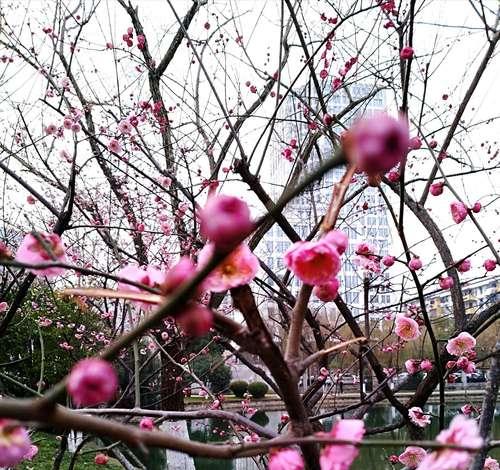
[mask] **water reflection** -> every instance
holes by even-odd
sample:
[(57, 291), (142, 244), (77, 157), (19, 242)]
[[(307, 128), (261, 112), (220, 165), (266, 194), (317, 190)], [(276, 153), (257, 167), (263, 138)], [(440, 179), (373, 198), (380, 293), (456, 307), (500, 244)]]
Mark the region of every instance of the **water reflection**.
[[(232, 434), (231, 426), (224, 421), (211, 419), (192, 421), (189, 429), (191, 439), (201, 442), (219, 442), (226, 441)], [(393, 467), (388, 461), (388, 457), (392, 454), (398, 454), (404, 451), (402, 447), (385, 448), (363, 448), (350, 470), (392, 470), (401, 466)], [(195, 458), (196, 470), (255, 470), (265, 468), (262, 462), (251, 459), (240, 459), (233, 461), (199, 458)], [(370, 428), (386, 425), (398, 420), (398, 415), (392, 407), (380, 406), (372, 409), (365, 418), (366, 426)], [(282, 412), (265, 412), (259, 411), (251, 418), (260, 425), (277, 430)], [(435, 417), (426, 429), (425, 439), (433, 439), (439, 430), (437, 420)], [(407, 438), (404, 430), (396, 430), (384, 434), (378, 438), (401, 440)], [(493, 434), (497, 439), (500, 432), (500, 407), (498, 407), (495, 417)], [(446, 413), (446, 424), (459, 412), (458, 408), (449, 408)], [(429, 405), (425, 410), (435, 415), (438, 415), (438, 405)], [(331, 417), (321, 421), (326, 430), (330, 429), (333, 421)], [(500, 451), (498, 449), (490, 454), (500, 460)], [(371, 436), (370, 439), (376, 439), (378, 436)], [(343, 417), (348, 418), (349, 413)]]

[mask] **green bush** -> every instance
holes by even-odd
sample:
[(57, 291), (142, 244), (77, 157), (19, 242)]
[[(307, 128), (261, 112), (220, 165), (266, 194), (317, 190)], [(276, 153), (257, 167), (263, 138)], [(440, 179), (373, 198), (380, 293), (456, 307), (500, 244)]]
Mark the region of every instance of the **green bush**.
[[(32, 396), (32, 392), (18, 385), (7, 377), (11, 378), (36, 391), (40, 379), (42, 379), (43, 385), (42, 390), (46, 390), (63, 378), (77, 361), (94, 353), (99, 346), (91, 334), (96, 332), (108, 334), (108, 330), (94, 309), (90, 308), (76, 299), (60, 297), (44, 285), (35, 285), (28, 295), (0, 342), (0, 363), (7, 364), (1, 371), (6, 377), (0, 378), (0, 394), (13, 395), (17, 397)], [(67, 343), (68, 350), (61, 347), (61, 343)]]
[(247, 382), (243, 380), (235, 380), (230, 383), (229, 387), (233, 394), (237, 397), (243, 398), (248, 389), (248, 382)]
[(206, 377), (210, 385), (210, 388), (213, 393), (221, 393), (227, 391), (232, 377), (232, 373), (230, 367), (224, 364), (222, 364), (207, 373)]
[(258, 382), (253, 382), (248, 385), (248, 392), (255, 398), (263, 398), (266, 394), (268, 392), (269, 388), (265, 383), (256, 381)]

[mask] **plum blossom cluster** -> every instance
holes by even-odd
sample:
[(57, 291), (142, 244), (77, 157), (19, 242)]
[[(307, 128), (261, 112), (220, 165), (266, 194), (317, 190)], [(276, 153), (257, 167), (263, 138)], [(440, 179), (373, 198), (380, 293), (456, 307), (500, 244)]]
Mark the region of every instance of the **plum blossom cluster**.
[[(363, 421), (352, 419), (343, 419), (334, 424), (329, 433), (317, 433), (319, 437), (325, 436), (342, 441), (347, 441), (352, 444), (328, 444), (321, 450), (320, 461), (321, 470), (348, 470), (358, 455), (359, 451), (355, 444), (360, 442), (364, 436), (365, 430)], [(288, 448), (276, 451), (272, 450), (270, 454), (269, 465), (269, 470), (304, 470), (304, 462), (300, 453), (296, 449)]]
[(408, 373), (412, 375), (417, 373), (421, 371), (427, 373), (431, 371), (433, 367), (432, 362), (428, 359), (424, 359), (420, 360), (416, 359), (408, 359), (405, 363), (405, 367)]
[(309, 285), (314, 286), (313, 292), (322, 301), (331, 301), (335, 299), (338, 293), (339, 286), (339, 282), (336, 277), (341, 267), (341, 256), (347, 248), (348, 244), (348, 239), (344, 232), (336, 230), (327, 233), (324, 237), (317, 241), (300, 241), (293, 244), (287, 251), (284, 256), (284, 260), (286, 265), (300, 280)]
[[(437, 443), (452, 445), (465, 445), (470, 448), (475, 448), (479, 449), (483, 444), (483, 440), (480, 436), (477, 421), (466, 417), (463, 415), (457, 415), (450, 424), (449, 428), (440, 432), (436, 438)], [(417, 468), (420, 470), (467, 470), (472, 459), (473, 454), (469, 451), (451, 448), (444, 448), (428, 454), (424, 457)]]
[[(50, 263), (66, 263), (66, 258), (65, 247), (59, 235), (52, 233), (40, 232), (38, 233), (28, 233), (23, 239), (15, 255), (15, 260), (28, 265), (34, 265)], [(44, 268), (28, 268), (29, 271), (36, 275), (49, 277), (54, 277), (64, 273), (64, 268), (52, 266)]]
[(455, 201), (450, 204), (450, 209), (452, 217), (455, 223), (459, 224), (465, 220), (470, 211), (474, 213), (479, 213), (482, 208), (481, 202), (477, 202), (469, 209), (463, 202), (459, 201)]
[[(138, 294), (137, 300), (133, 300), (139, 307), (147, 311), (156, 305), (158, 300), (148, 300), (147, 295), (145, 300), (141, 300), (141, 294), (145, 294), (148, 292), (125, 281), (130, 281), (152, 288), (158, 289), (163, 297), (170, 295), (180, 286), (191, 279), (196, 273), (197, 268), (193, 261), (187, 257), (182, 257), (179, 261), (166, 272), (152, 266), (142, 267), (131, 265), (124, 267), (119, 273), (119, 277), (123, 278), (124, 281), (119, 283), (119, 290), (136, 294)], [(193, 300), (192, 300), (176, 311), (174, 317), (177, 323), (184, 333), (190, 336), (200, 336), (207, 333), (212, 326), (212, 311), (203, 305)], [(198, 290), (195, 294), (199, 295), (202, 291)]]
[(283, 149), (281, 153), (284, 158), (289, 161), (291, 162), (295, 161), (293, 155), (292, 157), (293, 151), (297, 149), (297, 139), (295, 138), (291, 138), (288, 145)]
[(411, 407), (408, 411), (408, 415), (413, 424), (414, 424), (419, 427), (423, 428), (430, 424), (431, 422), (431, 418), (427, 413), (426, 415), (420, 407)]
[[(133, 46), (134, 28), (132, 27), (128, 27), (126, 33), (122, 34), (122, 39), (126, 44), (129, 48)], [(145, 36), (141, 34), (137, 35), (137, 45), (138, 49), (142, 50), (145, 46)]]
[(459, 357), (457, 359), (448, 361), (445, 367), (449, 370), (461, 370), (467, 373), (473, 373), (476, 369), (475, 363), (473, 362), (476, 357), (476, 353), (474, 349), (476, 345), (476, 341), (474, 337), (467, 332), (461, 332), (461, 333), (447, 342), (446, 349), (449, 354)]
[(376, 274), (380, 273), (381, 269), (380, 264), (380, 256), (377, 255), (375, 246), (369, 243), (363, 242), (358, 245), (355, 250), (356, 256), (354, 259), (355, 264), (361, 267), (365, 270)]

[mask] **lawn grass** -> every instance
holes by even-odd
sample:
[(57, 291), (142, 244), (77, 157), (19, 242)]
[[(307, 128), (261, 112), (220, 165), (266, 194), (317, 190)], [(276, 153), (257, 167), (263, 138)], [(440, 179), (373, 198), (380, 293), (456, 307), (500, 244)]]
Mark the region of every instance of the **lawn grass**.
[[(52, 470), (53, 462), (59, 448), (60, 441), (52, 434), (38, 432), (32, 435), (32, 442), (39, 447), (39, 451), (36, 457), (31, 461), (26, 461), (17, 466), (15, 470)], [(97, 449), (93, 443), (89, 443), (88, 445), (84, 446), (83, 453), (79, 454), (74, 469), (77, 470), (85, 469), (90, 470), (103, 470), (103, 468), (114, 470), (118, 470), (123, 468), (116, 460), (111, 458), (106, 466), (98, 465), (94, 463), (95, 452), (86, 453), (94, 448)], [(67, 469), (73, 455), (66, 451), (60, 469)]]

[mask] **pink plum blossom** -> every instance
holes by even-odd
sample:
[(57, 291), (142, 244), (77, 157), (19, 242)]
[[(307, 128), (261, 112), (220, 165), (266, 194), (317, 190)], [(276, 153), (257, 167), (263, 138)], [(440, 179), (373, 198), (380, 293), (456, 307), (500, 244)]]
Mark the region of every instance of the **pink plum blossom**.
[[(166, 274), (154, 266), (141, 267), (134, 265), (127, 265), (118, 272), (118, 277), (141, 284), (153, 288), (158, 288), (165, 282)], [(144, 294), (149, 292), (145, 290), (125, 282), (118, 282), (118, 289), (122, 291)], [(141, 301), (135, 301), (136, 304), (145, 310), (149, 310), (155, 305), (152, 303)]]
[(457, 225), (466, 219), (468, 213), (467, 208), (462, 202), (457, 201), (450, 204), (450, 208), (453, 220)]
[(199, 216), (200, 220), (200, 230), (202, 235), (214, 243), (217, 248), (229, 248), (249, 235), (253, 227), (248, 206), (245, 202), (236, 197), (224, 195), (220, 195), (210, 198), (205, 206), (201, 211)]
[(442, 195), (444, 187), (444, 183), (443, 182), (439, 182), (437, 183), (433, 183), (430, 187), (430, 191), (431, 195), (436, 196)]
[(404, 118), (393, 118), (386, 114), (381, 113), (370, 118), (360, 120), (348, 131), (345, 144), (348, 155), (352, 149), (353, 155), (358, 168), (370, 176), (385, 173), (397, 165), (407, 153), (409, 140), (409, 134), (407, 122)]
[(422, 262), (420, 258), (416, 257), (415, 257), (411, 259), (408, 265), (410, 270), (415, 271), (420, 270), (422, 267)]
[(188, 302), (188, 304), (176, 315), (175, 320), (184, 333), (188, 336), (196, 337), (198, 336), (202, 336), (209, 332), (213, 325), (213, 315), (212, 311), (203, 305), (196, 302)]
[(110, 458), (106, 455), (101, 453), (97, 453), (94, 459), (95, 464), (98, 465), (105, 465), (108, 463), (109, 459)]
[(412, 47), (408, 46), (406, 46), (402, 48), (400, 52), (400, 58), (403, 60), (407, 60), (411, 59), (414, 55), (414, 51)]
[(323, 239), (326, 242), (332, 244), (336, 248), (339, 255), (341, 255), (347, 250), (348, 244), (348, 237), (345, 232), (338, 230), (332, 230), (327, 232)]
[[(213, 292), (223, 292), (232, 288), (250, 283), (256, 275), (259, 268), (259, 262), (257, 258), (246, 244), (242, 243), (227, 256), (207, 277), (204, 282), (204, 287)], [(198, 258), (200, 266), (204, 266), (209, 260), (214, 252), (215, 248), (213, 243), (208, 243), (199, 253)]]
[(7, 302), (3, 301), (1, 302), (0, 303), (0, 313), (2, 313), (8, 310), (9, 306), (9, 304)]
[(357, 256), (353, 259), (355, 264), (362, 267), (366, 270), (375, 273), (380, 273), (380, 257), (376, 253), (376, 248), (372, 245), (368, 243), (363, 242), (358, 245), (355, 252)]
[(471, 268), (471, 261), (467, 259), (465, 259), (457, 266), (457, 270), (462, 273), (468, 272)]
[(328, 302), (333, 301), (337, 297), (340, 285), (341, 284), (337, 277), (326, 283), (320, 285), (316, 285), (313, 290), (313, 294), (320, 300), (324, 302)]
[(422, 144), (422, 143), (421, 139), (417, 136), (410, 138), (409, 143), (409, 148), (413, 150), (417, 150), (421, 148)]
[(425, 414), (424, 414), (423, 410), (419, 407), (413, 407), (408, 410), (409, 417), (412, 422), (417, 426), (423, 428), (430, 424), (431, 420), (430, 416)]
[(454, 286), (454, 281), (452, 277), (450, 276), (446, 276), (448, 277), (443, 277), (439, 279), (439, 285), (441, 289), (445, 290), (449, 289)]
[(420, 371), (419, 363), (417, 360), (413, 359), (407, 359), (409, 360), (405, 361), (405, 367), (408, 373), (412, 375)]
[(56, 125), (54, 124), (50, 124), (46, 126), (45, 131), (47, 135), (55, 135), (58, 131), (58, 129)]
[(131, 124), (128, 120), (124, 119), (118, 124), (118, 128), (121, 133), (124, 134), (131, 134), (133, 130), (133, 126)]
[(421, 370), (425, 372), (429, 372), (432, 370), (433, 366), (432, 362), (428, 359), (424, 359), (423, 361), (422, 359), (420, 366)]
[(483, 470), (500, 470), (500, 466), (498, 461), (497, 460), (493, 458), (488, 456), (485, 460)]
[[(331, 123), (332, 125), (334, 118), (328, 113), (323, 116), (323, 124), (327, 127), (331, 126)], [(325, 76), (324, 78), (326, 78)]]
[(151, 431), (154, 429), (154, 423), (153, 419), (148, 417), (145, 417), (140, 420), (139, 425), (140, 429), (144, 430)]
[(476, 367), (474, 362), (470, 361), (466, 356), (461, 356), (456, 362), (456, 367), (462, 370), (466, 373), (470, 374), (476, 371)]
[[(479, 429), (476, 420), (468, 418), (460, 414), (453, 418), (448, 429), (441, 431), (436, 438), (437, 442), (450, 445), (465, 445), (471, 448), (481, 448), (483, 441), (479, 434)], [(473, 455), (471, 452), (452, 448), (443, 448), (426, 455), (418, 467), (418, 470), (467, 470), (472, 459)]]
[(178, 262), (168, 270), (160, 287), (162, 293), (169, 294), (176, 290), (181, 285), (193, 277), (196, 272), (196, 267), (193, 261), (185, 256), (180, 258)]
[(395, 332), (397, 336), (406, 341), (411, 341), (417, 339), (420, 335), (420, 329), (418, 324), (414, 319), (407, 317), (404, 313), (400, 313), (396, 316), (395, 323)]
[(81, 406), (93, 406), (111, 400), (115, 395), (118, 385), (118, 378), (115, 370), (110, 363), (101, 359), (94, 358), (90, 358), (79, 361), (72, 369), (68, 377), (67, 388), (69, 394), (76, 405)]
[(0, 418), (0, 467), (13, 467), (22, 461), (30, 450), (31, 443), (27, 431), (24, 427), (18, 425), (15, 421), (8, 419)]
[(461, 411), (464, 415), (468, 416), (472, 415), (475, 409), (473, 405), (469, 404), (466, 404), (461, 407)]
[[(39, 232), (36, 237), (32, 234), (26, 234), (21, 243), (16, 253), (15, 259), (20, 262), (34, 265), (38, 264), (55, 262), (66, 263), (65, 247), (59, 235), (53, 233)], [(64, 273), (65, 269), (60, 267), (49, 267), (40, 269), (31, 268), (27, 269), (34, 274), (39, 275), (43, 275), (49, 277), (54, 277)]]
[(415, 469), (421, 462), (426, 455), (426, 451), (422, 447), (414, 446), (408, 446), (402, 454), (398, 458), (399, 462), (404, 465), (410, 469)]
[(387, 176), (387, 179), (391, 182), (395, 182), (399, 181), (400, 177), (400, 174), (396, 171), (389, 171), (386, 176)]
[(446, 349), (450, 355), (461, 356), (472, 351), (476, 344), (476, 340), (473, 336), (466, 332), (461, 332), (460, 334), (453, 338), (447, 341)]
[(318, 241), (300, 241), (293, 244), (284, 254), (284, 260), (287, 267), (303, 282), (310, 285), (321, 285), (333, 280), (340, 269), (341, 265), (340, 257), (337, 248), (323, 238)]
[[(332, 444), (326, 446), (321, 453), (320, 460), (321, 470), (348, 470), (360, 452), (356, 446), (348, 444)], [(348, 419), (344, 419), (337, 422), (333, 427), (329, 434), (332, 438), (354, 442), (360, 442), (364, 435), (365, 431), (363, 420)]]
[(30, 445), (28, 450), (24, 456), (23, 455), (23, 460), (27, 460), (31, 461), (38, 454), (39, 450), (38, 446), (31, 444), (33, 445)]
[(481, 211), (482, 207), (481, 203), (479, 202), (475, 202), (471, 209), (473, 213), (479, 213)]
[(483, 266), (484, 267), (486, 271), (490, 272), (496, 269), (496, 265), (497, 265), (496, 261), (493, 259), (488, 259), (484, 261)]
[(122, 147), (120, 143), (117, 139), (113, 138), (111, 138), (108, 142), (107, 147), (110, 152), (118, 154), (122, 152)]
[(382, 264), (384, 264), (384, 266), (389, 267), (393, 266), (395, 262), (395, 257), (391, 255), (387, 255), (382, 258)]
[(304, 470), (304, 463), (302, 457), (298, 451), (293, 449), (285, 449), (278, 451), (271, 454), (269, 461), (268, 470)]

